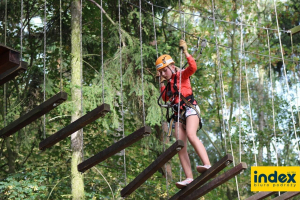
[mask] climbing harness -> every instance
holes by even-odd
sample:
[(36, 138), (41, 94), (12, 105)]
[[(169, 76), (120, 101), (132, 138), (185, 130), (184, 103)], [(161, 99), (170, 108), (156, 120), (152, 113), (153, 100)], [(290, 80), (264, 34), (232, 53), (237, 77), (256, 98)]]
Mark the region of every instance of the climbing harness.
[[(179, 96), (179, 92), (177, 86), (177, 76), (175, 73), (173, 89), (175, 90), (175, 93), (172, 93), (171, 88), (170, 81), (165, 88), (161, 93), (157, 101), (159, 106), (163, 107), (168, 109), (167, 110), (166, 117), (169, 124), (169, 129), (167, 135), (169, 138), (171, 135), (171, 133), (174, 121), (178, 118), (178, 104), (173, 104), (170, 102), (174, 101), (176, 96)], [(196, 113), (199, 119), (199, 124), (200, 130), (202, 127), (201, 117), (200, 113), (197, 108), (196, 109), (197, 104), (192, 93), (190, 96), (184, 97), (180, 92), (180, 97), (182, 101), (180, 101), (180, 111), (179, 122), (185, 125), (186, 121), (185, 117), (186, 107), (189, 107), (193, 109)], [(162, 106), (159, 102), (163, 94), (165, 94), (165, 100), (167, 97), (172, 98), (169, 102), (164, 102), (166, 103)], [(173, 111), (173, 115), (170, 117), (169, 113), (169, 109), (170, 107)]]

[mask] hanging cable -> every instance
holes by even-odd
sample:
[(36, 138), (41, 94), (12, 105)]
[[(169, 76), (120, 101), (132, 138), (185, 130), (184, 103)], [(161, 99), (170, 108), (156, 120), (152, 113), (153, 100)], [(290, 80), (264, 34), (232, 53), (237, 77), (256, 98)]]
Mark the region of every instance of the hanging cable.
[[(156, 59), (158, 59), (158, 48), (157, 44), (158, 42), (156, 36), (156, 32), (155, 19), (154, 15), (155, 17), (153, 6), (152, 2), (151, 4), (150, 2), (152, 10), (153, 23), (154, 37), (156, 53)], [(164, 166), (166, 179), (166, 183), (167, 197), (167, 199), (169, 195), (168, 184), (168, 176), (167, 167), (165, 163)], [(162, 131), (163, 129), (163, 111), (162, 107), (160, 107), (161, 113), (161, 121), (162, 127), (161, 125)], [(163, 131), (163, 133), (163, 153), (165, 150), (165, 142), (166, 136)], [(161, 80), (160, 81), (160, 77), (159, 75), (158, 88), (160, 88), (160, 84)]]
[(60, 46), (59, 50), (60, 58), (60, 89), (61, 93), (63, 89), (62, 72), (63, 63), (62, 56), (62, 14), (61, 16), (62, 10), (62, 4), (61, 0), (60, 1), (60, 10), (59, 8), (60, 16)]
[[(83, 5), (81, 0), (80, 3), (80, 77), (81, 83), (80, 87), (81, 91), (81, 115), (82, 117), (84, 112), (83, 109), (83, 57), (82, 48), (83, 50), (82, 41), (82, 9)], [(83, 127), (80, 131), (81, 142), (82, 142), (81, 146), (82, 156), (82, 160), (84, 160), (84, 144)]]
[(280, 47), (282, 60), (283, 62), (283, 68), (285, 79), (286, 86), (288, 95), (287, 96), (287, 100), (289, 101), (290, 109), (292, 117), (292, 121), (294, 130), (295, 137), (297, 145), (298, 155), (298, 160), (300, 160), (300, 155), (299, 146), (298, 137), (296, 131), (294, 116), (293, 112), (292, 103), (290, 99), (290, 93), (288, 81), (286, 72), (285, 59), (284, 59), (282, 43), (281, 38), (281, 34), (279, 30), (279, 24), (278, 20), (276, 4), (276, 0), (273, 0), (274, 4), (276, 20), (277, 28), (277, 32), (278, 34)]
[(105, 103), (104, 92), (104, 69), (103, 54), (103, 8), (102, 10), (103, 6), (102, 8), (103, 4), (102, 6), (102, 0), (101, 1), (101, 62), (102, 70), (101, 68), (102, 72), (102, 93), (103, 103)]
[[(120, 54), (120, 81), (121, 99), (121, 104), (122, 122), (122, 138), (125, 138), (124, 120), (124, 109), (123, 92), (123, 80), (122, 63), (122, 41), (121, 24), (121, 7), (120, 0), (118, 0), (119, 10), (119, 30), (119, 36), (120, 42), (119, 40), (120, 50), (119, 48)], [(127, 185), (127, 181), (126, 164), (126, 153), (125, 149), (123, 149), (123, 153), (124, 171), (124, 179), (125, 185)]]
[[(227, 151), (226, 133), (225, 121), (224, 119), (223, 102), (223, 94), (222, 85), (223, 83), (221, 73), (222, 75), (222, 72), (220, 66), (220, 55), (218, 45), (217, 35), (216, 24), (214, 20), (214, 33), (215, 41), (217, 45), (216, 44), (217, 56), (217, 63), (219, 74), (220, 92), (221, 96), (220, 101), (221, 99), (221, 104), (222, 110), (221, 108), (222, 120), (222, 126), (223, 126), (222, 130), (221, 130), (224, 136), (225, 147), (226, 153)], [(212, 0), (212, 7), (213, 15), (213, 19), (215, 19), (214, 6), (214, 1)], [(226, 103), (225, 104), (226, 106)]]
[[(3, 100), (3, 110), (4, 122), (4, 126), (5, 128), (7, 123), (6, 122), (7, 119), (6, 118), (7, 110), (6, 99), (7, 101), (6, 97), (7, 99), (6, 88), (6, 82), (3, 86), (4, 97)], [(6, 47), (7, 43), (6, 45), (7, 40), (6, 36), (7, 32), (6, 34), (7, 24), (7, 0), (5, 0), (5, 17), (4, 32), (4, 44)]]
[[(243, 54), (242, 56), (243, 48), (243, 26), (242, 24), (243, 20), (243, 16), (244, 15), (242, 14), (240, 28), (240, 59), (239, 79), (239, 160), (240, 164), (242, 161), (242, 157), (241, 152), (242, 152), (241, 143), (241, 114), (242, 100), (241, 96), (242, 92), (242, 64)], [(243, 1), (242, 0), (241, 14), (242, 13), (243, 13), (244, 9)]]
[[(193, 16), (198, 17), (199, 17), (213, 21), (213, 20), (215, 20), (209, 16), (204, 16), (200, 14), (198, 14), (182, 12), (184, 14)], [(268, 28), (255, 25), (249, 24), (241, 24), (244, 26), (252, 27), (261, 29), (265, 29), (275, 31), (277, 31), (277, 29)], [(217, 21), (222, 22), (239, 26), (242, 22), (240, 22), (228, 21), (219, 19), (215, 19)], [(161, 8), (165, 10), (167, 10), (179, 13), (182, 11), (178, 10), (172, 9), (165, 7), (153, 4), (153, 6), (158, 7), (156, 8)], [(289, 31), (283, 30), (279, 30), (284, 33), (289, 33)], [(152, 4), (149, 1), (145, 0), (143, 0), (149, 4)]]
[[(227, 49), (234, 50), (239, 52), (240, 50), (240, 49), (232, 47), (226, 46), (227, 45), (216, 44), (215, 42), (211, 41), (207, 41), (208, 44), (217, 45), (220, 47), (226, 48)], [(171, 27), (179, 31), (184, 31), (179, 28), (157, 17), (154, 17), (157, 19)], [(243, 48), (243, 53), (254, 54), (252, 55), (257, 55), (268, 58), (268, 55), (263, 54), (249, 51), (247, 51), (244, 49)], [(197, 38), (198, 40), (198, 36), (196, 36), (193, 34), (189, 33), (185, 31), (185, 34), (191, 36), (189, 37)], [(137, 8), (139, 8), (140, 7), (126, 0), (124, 0), (124, 1), (133, 6)], [(151, 13), (143, 9), (142, 9), (144, 12), (150, 15), (152, 15)], [(270, 58), (275, 59), (282, 59), (279, 57), (273, 57), (273, 56)], [(293, 62), (293, 60), (291, 59), (285, 59), (285, 61), (289, 61)], [(239, 24), (240, 23), (236, 24), (239, 25)], [(263, 29), (265, 29), (264, 27)]]
[(297, 112), (298, 116), (299, 123), (298, 121), (299, 125), (300, 123), (300, 115), (298, 105), (299, 100), (298, 102), (297, 99), (298, 101), (299, 96), (298, 93), (298, 86), (297, 81), (295, 76), (296, 66), (298, 65), (298, 61), (296, 64), (294, 57), (295, 57), (294, 53), (293, 40), (293, 35), (294, 34), (290, 33), (291, 44), (292, 50), (291, 48), (292, 53), (292, 57), (294, 66), (295, 66), (294, 75), (294, 79), (296, 83), (296, 94), (297, 98), (296, 103), (297, 101), (296, 107)]
[[(47, 12), (47, 0), (45, 0), (44, 3), (44, 45), (43, 62), (43, 73), (44, 77), (43, 82), (43, 100), (45, 103), (46, 99), (46, 28), (47, 20), (46, 16)], [(47, 114), (43, 115), (43, 136), (45, 140), (46, 138), (46, 115)]]
[(139, 0), (139, 8), (140, 8), (139, 12), (140, 20), (139, 18), (140, 26), (140, 48), (141, 56), (140, 54), (141, 58), (141, 68), (142, 84), (142, 95), (143, 117), (143, 124), (145, 127), (145, 114), (144, 97), (144, 82), (143, 65), (143, 51), (142, 44), (143, 46), (142, 39), (142, 18), (141, 20), (142, 16), (141, 11), (142, 11), (141, 4), (141, 0)]
[[(253, 125), (252, 120), (253, 122), (252, 116), (251, 103), (249, 91), (248, 77), (247, 68), (247, 63), (246, 59), (244, 59), (245, 63), (245, 69), (246, 81), (247, 91), (248, 103), (249, 107), (250, 123), (252, 136), (253, 146), (253, 150), (255, 159), (255, 163), (256, 167), (258, 165), (257, 161), (256, 152), (256, 147), (254, 139), (255, 137), (253, 129)], [(247, 131), (247, 135), (249, 139), (249, 135)], [(244, 56), (245, 58), (245, 55)]]
[[(274, 91), (272, 78), (273, 76), (272, 71), (272, 67), (271, 60), (269, 57), (269, 65), (270, 77), (271, 93), (272, 108), (273, 124), (273, 130), (275, 142), (274, 148), (275, 146), (276, 160), (276, 164), (278, 167), (278, 158), (277, 141), (276, 130), (275, 121), (275, 117), (274, 100)], [(267, 36), (268, 48), (269, 56), (271, 55), (270, 44), (269, 36), (269, 32), (267, 29)]]

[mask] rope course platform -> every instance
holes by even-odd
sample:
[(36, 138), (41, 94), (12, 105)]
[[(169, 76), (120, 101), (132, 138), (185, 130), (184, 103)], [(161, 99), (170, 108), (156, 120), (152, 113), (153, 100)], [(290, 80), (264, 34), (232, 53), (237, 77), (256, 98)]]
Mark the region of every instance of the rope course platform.
[(78, 171), (83, 172), (84, 172), (89, 169), (101, 162), (112, 156), (117, 153), (134, 143), (140, 140), (145, 136), (150, 134), (151, 132), (151, 127), (147, 126), (145, 126), (136, 131), (128, 136), (115, 143), (109, 147), (95, 155), (90, 158), (89, 158), (78, 165)]
[(13, 134), (32, 122), (49, 112), (63, 102), (67, 100), (67, 93), (63, 92), (59, 92), (59, 93), (49, 99), (22, 116), (7, 126), (0, 130), (0, 137), (7, 137)]
[(103, 116), (110, 111), (110, 106), (107, 104), (102, 104), (96, 108), (80, 118), (70, 124), (57, 132), (44, 140), (39, 144), (39, 148), (40, 150), (44, 150), (47, 148), (51, 147), (55, 144), (69, 136), (73, 133), (79, 130), (88, 124), (92, 123), (94, 121)]
[(21, 61), (19, 65), (8, 70), (1, 74), (0, 75), (0, 86), (9, 81), (13, 79), (18, 75), (24, 72), (25, 70), (26, 72), (27, 67), (27, 63), (22, 61)]
[(296, 196), (300, 194), (300, 192), (287, 192), (273, 199), (274, 200), (286, 200)]
[(300, 25), (295, 27), (291, 29), (290, 30), (291, 34), (293, 35), (300, 32)]
[(132, 181), (124, 188), (121, 191), (121, 197), (126, 197), (132, 193), (149, 178), (160, 168), (167, 162), (175, 155), (177, 154), (177, 152), (181, 150), (184, 146), (184, 145), (183, 141), (179, 140), (178, 139), (175, 143), (164, 152), (153, 162), (142, 172)]
[(244, 170), (248, 168), (247, 167), (246, 163), (242, 162), (241, 163), (232, 168), (221, 175), (217, 177), (208, 183), (201, 187), (196, 190), (189, 195), (181, 199), (189, 199), (187, 200), (197, 199), (206, 194), (217, 187), (226, 182), (235, 176), (239, 174)]
[(276, 193), (277, 192), (259, 192), (251, 196), (244, 200), (261, 200), (266, 198)]
[(185, 199), (183, 198), (190, 194), (206, 182), (213, 177), (227, 166), (233, 162), (233, 158), (232, 155), (228, 154), (225, 156), (220, 160), (216, 163), (210, 168), (199, 176), (192, 182), (182, 189), (168, 200), (174, 200)]
[(20, 54), (19, 52), (1, 44), (0, 45), (0, 74), (1, 74), (6, 71), (10, 69), (19, 65), (20, 65)]

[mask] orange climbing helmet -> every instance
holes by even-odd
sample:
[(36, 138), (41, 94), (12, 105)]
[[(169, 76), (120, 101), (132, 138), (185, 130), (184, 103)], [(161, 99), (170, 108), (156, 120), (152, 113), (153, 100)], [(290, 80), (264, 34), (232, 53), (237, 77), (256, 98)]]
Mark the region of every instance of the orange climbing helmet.
[(156, 60), (156, 65), (155, 63), (157, 71), (166, 67), (170, 64), (174, 64), (175, 63), (170, 55), (165, 54), (161, 56)]

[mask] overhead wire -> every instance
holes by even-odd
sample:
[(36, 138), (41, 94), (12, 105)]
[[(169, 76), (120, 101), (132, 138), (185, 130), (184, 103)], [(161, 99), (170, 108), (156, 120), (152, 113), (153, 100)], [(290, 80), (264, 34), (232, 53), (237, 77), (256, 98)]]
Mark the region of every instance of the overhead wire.
[(102, 93), (103, 103), (105, 103), (104, 92), (104, 68), (103, 53), (103, 8), (102, 10), (103, 6), (102, 8), (103, 4), (102, 6), (102, 0), (101, 1), (101, 64), (102, 70), (101, 68), (102, 78)]
[[(83, 26), (82, 24), (83, 2), (84, 1), (80, 0), (80, 81), (81, 105), (81, 118), (83, 115), (84, 111), (84, 107), (83, 103), (84, 99), (83, 98), (83, 50), (82, 37), (83, 31), (82, 26)], [(84, 160), (84, 139), (83, 128), (81, 128), (80, 132), (81, 142), (82, 160)]]
[[(43, 100), (45, 103), (46, 99), (46, 32), (47, 18), (46, 13), (47, 15), (47, 0), (45, 0), (44, 3), (44, 33), (43, 31), (44, 37), (44, 45), (43, 62)], [(43, 136), (45, 140), (46, 138), (46, 114), (44, 114), (43, 117)]]
[[(154, 38), (156, 54), (156, 59), (158, 59), (158, 48), (156, 34), (156, 33), (155, 17), (153, 16), (155, 16), (154, 12), (153, 5), (154, 4), (150, 3), (151, 4), (152, 14), (153, 22)], [(163, 129), (163, 124), (164, 126), (163, 119), (163, 111), (162, 107), (160, 107), (161, 113), (161, 125), (163, 137), (163, 153), (165, 150), (165, 144), (166, 138), (166, 134), (164, 134)], [(167, 197), (169, 196), (168, 183), (168, 175), (167, 168), (166, 164), (164, 164), (165, 174), (166, 181), (166, 185)], [(160, 77), (159, 75), (158, 88), (160, 88), (161, 79), (161, 75)]]
[[(276, 164), (277, 168), (279, 166), (278, 159), (277, 141), (276, 130), (275, 121), (275, 117), (274, 100), (274, 94), (273, 81), (273, 77), (271, 60), (269, 57), (269, 65), (270, 77), (271, 93), (272, 112), (273, 126), (274, 139), (275, 145), (274, 145), (276, 157)], [(270, 42), (269, 35), (269, 31), (267, 30), (266, 29), (267, 33), (267, 38), (268, 46), (269, 56), (271, 56)], [(280, 192), (277, 193), (280, 195)]]
[[(121, 104), (122, 128), (122, 138), (125, 138), (124, 120), (124, 109), (123, 92), (123, 78), (122, 61), (122, 40), (121, 23), (121, 7), (120, 0), (118, 0), (118, 4), (119, 10), (118, 8), (119, 26), (119, 44), (120, 58), (119, 63), (120, 61), (120, 80)], [(123, 149), (123, 153), (124, 171), (124, 180), (126, 186), (127, 184), (127, 180), (126, 163), (126, 153), (125, 149)]]
[(293, 111), (293, 106), (290, 99), (290, 91), (287, 76), (286, 70), (285, 61), (283, 53), (283, 48), (281, 38), (281, 34), (279, 30), (279, 26), (276, 2), (276, 0), (273, 0), (274, 4), (275, 15), (276, 19), (277, 29), (278, 36), (280, 47), (282, 60), (283, 64), (283, 68), (285, 79), (286, 86), (287, 90), (287, 99), (289, 102), (291, 114), (293, 126), (295, 137), (297, 145), (298, 155), (298, 160), (300, 160), (300, 158), (299, 143), (298, 138), (295, 125), (296, 124), (295, 121)]
[[(277, 31), (277, 29), (267, 28), (263, 26), (259, 26), (250, 24), (246, 24), (241, 22), (228, 21), (219, 19), (215, 19), (215, 21), (224, 22), (224, 23), (233, 24), (238, 26), (242, 25), (244, 26), (257, 28), (270, 30), (275, 31)], [(154, 7), (160, 8), (175, 12), (180, 13), (197, 17), (199, 17), (213, 21), (214, 19), (209, 16), (204, 16), (200, 14), (189, 13), (180, 11), (181, 10), (177, 10), (165, 7), (153, 4)], [(287, 33), (291, 32), (288, 30), (279, 30), (282, 32)], [(146, 0), (143, 0), (149, 4), (151, 4), (151, 2)]]
[[(181, 48), (180, 53), (180, 72), (179, 85), (179, 89), (177, 111), (177, 140), (179, 140), (179, 128), (180, 122), (179, 124), (180, 114), (180, 106), (181, 90), (181, 81), (182, 75), (181, 71), (183, 67), (183, 51)], [(182, 24), (181, 20), (182, 16), (180, 11), (179, 17), (179, 27), (182, 28)], [(182, 181), (182, 167), (179, 163), (180, 169), (180, 181)], [(181, 10), (181, 0), (178, 0), (179, 8), (179, 10)], [(184, 32), (181, 32), (181, 37), (185, 38)], [(186, 148), (187, 150), (187, 146), (183, 148)], [(186, 142), (185, 146), (187, 144)], [(176, 84), (178, 83), (173, 83)]]
[(145, 107), (144, 103), (145, 105), (144, 94), (144, 80), (143, 63), (143, 49), (142, 44), (143, 46), (142, 37), (142, 17), (141, 10), (142, 12), (141, 4), (141, 0), (139, 0), (139, 18), (140, 34), (140, 45), (141, 67), (142, 89), (142, 99), (143, 115), (143, 125), (145, 126), (146, 122), (145, 124)]
[[(231, 47), (224, 45), (220, 44), (216, 44), (215, 42), (206, 40), (208, 44), (217, 45), (224, 48), (229, 49), (236, 51), (241, 51), (237, 48)], [(256, 55), (257, 57), (257, 55), (268, 58), (268, 55), (260, 53), (245, 50), (245, 48), (244, 47), (243, 51), (244, 55), (246, 53)], [(182, 29), (175, 26), (155, 16), (153, 16), (157, 19), (171, 27), (179, 31), (183, 31)], [(198, 39), (199, 37), (185, 31), (185, 34), (191, 37), (196, 38)], [(122, 0), (133, 6), (137, 8), (139, 8), (138, 6), (132, 3), (127, 0)], [(150, 15), (152, 15), (153, 14), (148, 11), (145, 10), (145, 9), (141, 9), (145, 12)], [(282, 59), (279, 57), (275, 57), (273, 56), (270, 58), (275, 59)], [(285, 61), (288, 61), (293, 62), (293, 60), (289, 59), (285, 59)], [(291, 31), (287, 31), (288, 33)], [(237, 25), (239, 25), (238, 22)]]
[(60, 61), (60, 91), (64, 90), (63, 89), (62, 73), (63, 64), (62, 55), (62, 0), (60, 0), (60, 7), (59, 11), (60, 15), (60, 45), (59, 49)]

